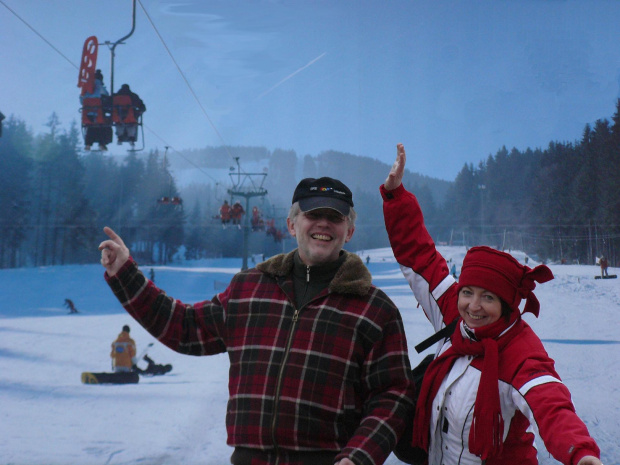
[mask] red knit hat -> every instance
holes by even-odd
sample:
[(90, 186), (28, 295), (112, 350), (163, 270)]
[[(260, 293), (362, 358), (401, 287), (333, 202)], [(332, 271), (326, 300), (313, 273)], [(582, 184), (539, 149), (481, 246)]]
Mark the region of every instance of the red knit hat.
[(537, 282), (542, 283), (549, 281), (555, 277), (546, 265), (539, 265), (533, 269), (521, 264), (509, 254), (484, 246), (470, 248), (464, 259), (458, 283), (458, 292), (465, 286), (475, 286), (480, 287), (496, 294), (514, 310), (519, 313), (519, 305), (522, 299), (526, 299), (526, 304), (523, 313), (530, 312), (538, 317), (540, 305), (533, 292)]

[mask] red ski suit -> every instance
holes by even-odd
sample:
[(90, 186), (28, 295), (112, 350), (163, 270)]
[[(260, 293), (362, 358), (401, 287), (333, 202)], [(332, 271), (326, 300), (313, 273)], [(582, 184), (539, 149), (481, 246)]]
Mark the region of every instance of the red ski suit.
[[(502, 456), (486, 461), (486, 465), (533, 465), (538, 463), (535, 439), (543, 441), (548, 451), (562, 464), (575, 465), (585, 454), (600, 457), (599, 448), (589, 434), (585, 425), (576, 415), (569, 391), (562, 382), (554, 367), (554, 361), (549, 357), (537, 335), (525, 323), (525, 329), (499, 352), (499, 390), (504, 429)], [(415, 197), (401, 186), (389, 192), (381, 185), (385, 223), (394, 254), (416, 298), (436, 332), (459, 316), (457, 306), (457, 284), (450, 274), (445, 260), (438, 252), (424, 225), (422, 212)], [(429, 465), (482, 464), (481, 459), (469, 452), (469, 435), (482, 365), (480, 357), (461, 356), (454, 363), (433, 400), (430, 430)], [(437, 356), (451, 347), (451, 340), (438, 343)], [(463, 330), (461, 321), (456, 330)]]

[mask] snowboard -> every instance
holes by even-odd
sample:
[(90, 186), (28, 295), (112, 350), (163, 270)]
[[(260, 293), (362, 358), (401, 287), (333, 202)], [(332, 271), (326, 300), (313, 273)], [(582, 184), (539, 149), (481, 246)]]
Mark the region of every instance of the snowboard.
[(611, 275), (600, 277), (602, 276), (598, 275), (593, 278), (598, 279), (616, 279), (617, 277), (617, 275)]
[(81, 380), (83, 384), (134, 384), (139, 382), (139, 373), (131, 371), (133, 372), (83, 372), (81, 375)]
[(79, 73), (78, 84), (77, 86), (81, 88), (81, 94), (88, 93), (93, 94), (95, 78), (95, 71), (97, 59), (98, 43), (96, 36), (89, 36), (84, 43), (81, 63)]

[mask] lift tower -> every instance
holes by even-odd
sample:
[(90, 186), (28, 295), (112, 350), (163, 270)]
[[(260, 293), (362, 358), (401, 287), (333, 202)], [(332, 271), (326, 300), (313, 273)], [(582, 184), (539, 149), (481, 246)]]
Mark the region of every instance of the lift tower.
[(239, 161), (239, 157), (234, 157), (237, 168), (232, 167), (229, 175), (231, 179), (233, 187), (226, 192), (233, 197), (241, 197), (245, 198), (245, 213), (243, 223), (243, 253), (242, 270), (248, 269), (248, 251), (250, 228), (250, 198), (255, 197), (263, 197), (267, 195), (267, 191), (263, 186), (267, 173), (247, 173), (241, 172)]

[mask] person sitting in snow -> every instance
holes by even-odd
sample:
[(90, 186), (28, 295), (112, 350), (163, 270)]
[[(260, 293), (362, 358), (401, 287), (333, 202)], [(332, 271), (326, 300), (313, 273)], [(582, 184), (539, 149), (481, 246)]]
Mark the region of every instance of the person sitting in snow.
[(567, 465), (601, 465), (599, 448), (583, 422), (576, 414), (568, 388), (563, 384), (539, 338), (522, 318), (519, 304), (525, 298), (524, 311), (538, 316), (540, 305), (533, 292), (536, 285), (554, 279), (551, 270), (543, 264), (531, 269), (507, 253), (484, 246), (470, 248), (463, 261), (458, 282), (450, 275), (446, 261), (439, 253), (424, 224), (422, 213), (416, 198), (402, 186), (406, 158), (404, 146), (398, 143), (396, 160), (384, 184), (380, 187), (386, 227), (394, 255), (426, 316), (437, 331), (456, 323), (456, 328), (451, 335), (438, 344), (436, 356), (426, 371), (419, 394), (409, 442), (428, 453), (428, 464), (471, 464), (534, 465), (538, 463), (534, 437), (541, 438), (549, 452), (561, 463)]
[(128, 372), (132, 371), (132, 368), (136, 361), (135, 359), (136, 353), (136, 345), (134, 340), (129, 336), (130, 328), (128, 325), (124, 325), (121, 332), (116, 339), (111, 345), (112, 349), (110, 355), (112, 359), (112, 364), (114, 372)]
[(209, 355), (227, 353), (230, 361), (226, 423), (228, 436), (226, 443), (235, 448), (230, 461), (234, 465), (261, 464), (338, 465), (383, 464), (396, 444), (412, 412), (414, 387), (402, 319), (397, 308), (385, 293), (373, 285), (370, 273), (359, 256), (342, 249), (354, 233), (356, 216), (351, 191), (341, 181), (325, 177), (303, 179), (295, 190), (287, 221), (288, 231), (297, 241), (298, 249), (275, 256), (235, 275), (226, 290), (203, 302), (186, 304), (166, 294), (143, 275), (121, 238), (108, 227), (103, 230), (110, 237), (99, 245), (105, 279), (126, 310), (158, 340), (172, 349), (190, 355)]

